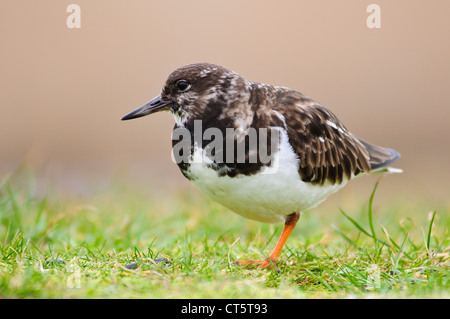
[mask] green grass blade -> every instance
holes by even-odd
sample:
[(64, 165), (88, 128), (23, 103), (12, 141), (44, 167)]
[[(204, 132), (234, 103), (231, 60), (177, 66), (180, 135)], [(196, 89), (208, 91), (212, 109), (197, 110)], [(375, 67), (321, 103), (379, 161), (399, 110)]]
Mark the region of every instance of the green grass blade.
[(429, 228), (428, 230), (426, 248), (428, 252), (430, 248), (431, 235), (432, 229), (432, 228), (436, 214), (437, 211), (435, 210), (432, 216), (431, 220), (429, 224)]
[(8, 195), (8, 199), (10, 203), (11, 207), (12, 215), (11, 213), (10, 225), (7, 227), (12, 227), (13, 231), (22, 229), (21, 216), (21, 210), (14, 191), (12, 189), (9, 183), (6, 184), (6, 188)]
[(353, 225), (363, 233), (366, 235), (370, 237), (374, 237), (368, 232), (353, 219), (348, 215), (341, 209), (340, 210), (340, 211)]
[(309, 269), (305, 269), (305, 270), (309, 275), (313, 277), (328, 289), (333, 292), (336, 292), (335, 288), (334, 288), (325, 280), (316, 275), (311, 271)]
[(361, 248), (358, 244), (347, 236), (340, 230), (334, 225), (331, 225), (332, 228), (341, 236), (347, 241), (351, 244), (358, 248)]
[(373, 205), (373, 201), (376, 190), (379, 184), (379, 180), (377, 180), (374, 187), (370, 197), (368, 210), (369, 224), (374, 242), (374, 243), (377, 248), (377, 238), (375, 230), (373, 224), (373, 219), (372, 215), (373, 211), (372, 209)]
[(341, 209), (340, 210), (341, 213), (359, 230), (364, 234), (369, 237), (371, 237), (374, 241), (376, 250), (378, 251), (378, 243), (381, 243), (386, 246), (389, 246), (389, 244), (381, 239), (377, 238), (374, 228), (372, 214), (373, 216), (373, 208), (372, 210), (374, 196), (379, 183), (379, 179), (375, 185), (370, 197), (369, 202), (368, 212), (369, 222), (369, 226), (371, 230), (371, 232), (370, 232), (366, 230), (355, 220), (348, 215)]

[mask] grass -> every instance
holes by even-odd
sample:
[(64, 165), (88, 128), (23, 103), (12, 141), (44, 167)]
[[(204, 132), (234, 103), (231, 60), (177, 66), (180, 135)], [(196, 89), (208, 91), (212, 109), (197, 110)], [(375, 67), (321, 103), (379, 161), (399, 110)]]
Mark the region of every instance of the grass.
[(268, 225), (247, 221), (235, 215), (196, 192), (177, 191), (165, 200), (116, 185), (105, 193), (87, 198), (52, 198), (50, 194), (37, 196), (34, 182), (21, 183), (13, 179), (4, 179), (0, 184), (0, 298), (450, 298), (449, 269), (450, 238), (448, 234), (450, 218), (448, 207), (410, 207), (396, 203), (374, 209), (376, 184), (368, 201), (355, 211), (335, 213), (333, 219), (316, 214), (303, 214), (281, 255), (278, 270), (262, 270), (241, 268), (232, 262), (239, 259), (259, 259), (269, 254), (282, 230), (282, 225)]

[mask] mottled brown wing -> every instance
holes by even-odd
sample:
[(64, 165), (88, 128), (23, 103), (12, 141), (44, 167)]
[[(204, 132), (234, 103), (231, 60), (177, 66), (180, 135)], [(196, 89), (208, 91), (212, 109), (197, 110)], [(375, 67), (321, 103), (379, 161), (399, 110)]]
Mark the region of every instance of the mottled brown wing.
[(371, 170), (369, 153), (361, 142), (344, 127), (333, 113), (321, 105), (302, 95), (293, 93), (289, 95), (278, 104), (274, 116), (277, 112), (283, 116), (289, 140), (300, 161), (299, 174), (303, 181), (315, 184), (323, 184), (327, 182), (334, 184), (339, 184), (345, 179), (350, 179), (352, 175), (356, 175), (363, 171), (367, 172)]

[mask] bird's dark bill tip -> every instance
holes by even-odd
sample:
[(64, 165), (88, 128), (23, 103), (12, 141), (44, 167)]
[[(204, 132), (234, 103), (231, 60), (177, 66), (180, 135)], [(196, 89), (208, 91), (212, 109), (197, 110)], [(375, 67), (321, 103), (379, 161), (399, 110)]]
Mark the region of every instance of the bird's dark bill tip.
[(171, 102), (162, 98), (160, 94), (158, 96), (139, 108), (127, 114), (120, 119), (123, 120), (128, 120), (137, 118), (141, 117), (160, 111), (168, 109), (169, 106)]
[(144, 116), (146, 115), (142, 114), (135, 114), (138, 112), (135, 112), (138, 110), (133, 111), (127, 114), (121, 118), (122, 121), (129, 120), (137, 118)]

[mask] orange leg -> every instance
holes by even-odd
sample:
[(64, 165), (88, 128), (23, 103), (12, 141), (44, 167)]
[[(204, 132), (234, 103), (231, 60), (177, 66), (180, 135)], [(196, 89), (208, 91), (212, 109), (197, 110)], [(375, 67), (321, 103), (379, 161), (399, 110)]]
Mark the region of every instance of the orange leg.
[(299, 213), (295, 213), (288, 215), (285, 222), (285, 226), (279, 239), (275, 247), (267, 259), (263, 260), (250, 261), (242, 260), (237, 261), (236, 264), (241, 265), (252, 265), (256, 267), (264, 268), (268, 267), (269, 268), (275, 264), (282, 249), (291, 232), (294, 228), (296, 224), (299, 219), (300, 215)]

